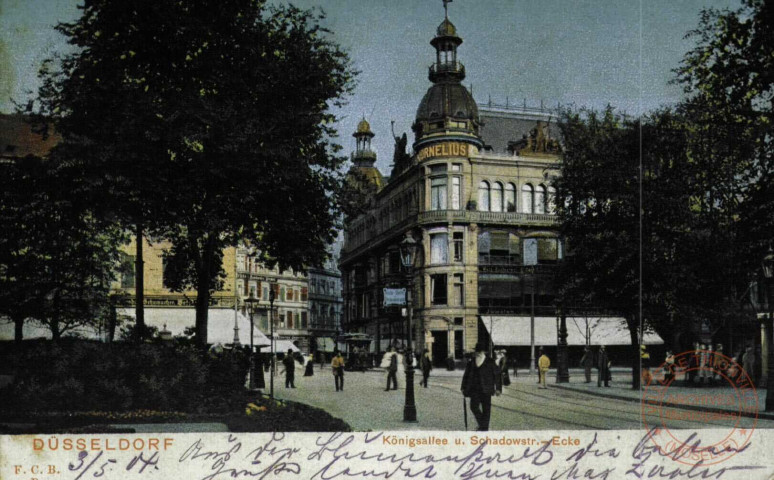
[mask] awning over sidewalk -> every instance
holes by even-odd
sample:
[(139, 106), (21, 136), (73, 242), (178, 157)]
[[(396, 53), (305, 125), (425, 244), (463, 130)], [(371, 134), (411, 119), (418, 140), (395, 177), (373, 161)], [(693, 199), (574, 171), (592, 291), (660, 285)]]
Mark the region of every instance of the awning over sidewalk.
[[(144, 308), (145, 325), (157, 327), (161, 331), (164, 327), (175, 336), (182, 336), (186, 328), (195, 326), (196, 316), (195, 308)], [(234, 340), (234, 310), (210, 308), (208, 314), (207, 342), (211, 344), (232, 344)], [(237, 314), (238, 336), (241, 345), (250, 345), (250, 334), (251, 328), (249, 319), (240, 313)], [(268, 346), (270, 341), (254, 324), (253, 333), (253, 345), (258, 346)], [(117, 314), (129, 317), (134, 321), (135, 315), (135, 308), (117, 308)]]
[[(569, 346), (585, 346), (588, 335), (590, 345), (631, 345), (630, 335), (623, 318), (619, 317), (567, 317), (566, 322), (568, 335), (567, 340)], [(524, 316), (480, 316), (481, 320), (493, 340), (494, 344), (498, 346), (530, 346), (530, 317)], [(557, 317), (535, 317), (535, 345), (557, 345)], [(665, 343), (657, 333), (645, 333), (643, 343), (647, 345), (659, 345)]]
[[(294, 352), (300, 352), (300, 349), (294, 344), (293, 344), (291, 340), (283, 340), (277, 339), (274, 343), (274, 348), (275, 353), (286, 353), (289, 349)], [(262, 351), (268, 352), (271, 348), (264, 348)]]
[[(51, 330), (36, 323), (33, 319), (29, 319), (24, 322), (22, 331), (23, 339), (27, 340), (34, 339), (52, 339)], [(99, 332), (96, 328), (84, 327), (80, 327), (66, 331), (62, 337), (77, 336), (75, 337), (101, 340), (105, 339), (106, 331)], [(10, 341), (15, 339), (15, 325), (9, 318), (0, 317), (0, 341)]]

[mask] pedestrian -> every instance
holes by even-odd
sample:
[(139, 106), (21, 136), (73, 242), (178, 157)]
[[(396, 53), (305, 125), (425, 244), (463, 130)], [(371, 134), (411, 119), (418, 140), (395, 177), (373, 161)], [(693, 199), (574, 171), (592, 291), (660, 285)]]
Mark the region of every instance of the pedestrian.
[(430, 373), (432, 369), (432, 363), (429, 350), (428, 349), (424, 349), (420, 362), (420, 365), (422, 373), (422, 380), (421, 384), (426, 388), (428, 387), (428, 380)]
[(728, 362), (724, 360), (723, 351), (723, 344), (717, 344), (715, 348), (714, 354), (712, 356), (712, 376), (710, 380), (713, 385), (717, 379), (719, 381), (721, 377), (726, 375), (726, 371), (728, 367)]
[(647, 386), (651, 384), (652, 380), (652, 376), (650, 370), (650, 365), (651, 361), (649, 351), (648, 353), (646, 345), (642, 344), (640, 347), (641, 376), (643, 383)]
[(342, 356), (340, 351), (336, 350), (335, 349), (333, 358), (331, 364), (331, 369), (334, 376), (335, 384), (336, 391), (343, 391), (344, 379), (344, 360)]
[(314, 358), (312, 353), (310, 353), (307, 358), (307, 362), (306, 363), (304, 377), (313, 376), (314, 362)]
[(550, 365), (550, 360), (548, 356), (544, 352), (542, 346), (539, 350), (539, 358), (538, 363), (540, 384), (539, 388), (546, 389), (546, 376), (548, 372)]
[(387, 373), (388, 371), (387, 379), (387, 383), (385, 391), (389, 391), (391, 382), (393, 386), (392, 390), (397, 390), (397, 375), (398, 361), (397, 354), (391, 346), (385, 356), (388, 360)]
[(671, 384), (675, 377), (674, 369), (675, 367), (675, 359), (672, 351), (668, 350), (666, 353), (664, 365), (664, 379), (667, 386)]
[(500, 357), (498, 361), (498, 367), (501, 373), (502, 377), (502, 382), (503, 386), (509, 386), (511, 383), (510, 377), (508, 369), (508, 358), (506, 353), (503, 349), (500, 352)]
[(601, 387), (603, 382), (604, 382), (605, 387), (609, 387), (610, 375), (610, 364), (608, 356), (604, 345), (599, 347), (597, 362), (598, 374), (598, 387)]
[(709, 383), (708, 378), (711, 379), (711, 372), (712, 364), (711, 366), (712, 356), (711, 345), (702, 344), (699, 357), (700, 362), (699, 365), (700, 368), (699, 373), (699, 380), (700, 386), (704, 386), (706, 382)]
[(318, 351), (320, 367), (320, 371), (321, 370), (324, 368), (325, 362), (325, 352), (321, 351)]
[(591, 373), (594, 362), (593, 354), (590, 347), (586, 346), (582, 357), (580, 363), (584, 369), (585, 377), (585, 383), (591, 383)]
[(282, 361), (285, 368), (285, 388), (296, 388), (294, 384), (295, 360), (293, 357), (293, 353), (292, 349), (288, 349), (287, 353)]
[(491, 413), (491, 395), (498, 395), (502, 392), (501, 377), (495, 362), (486, 354), (486, 345), (482, 343), (476, 344), (474, 357), (468, 362), (462, 380), (461, 390), (464, 396), (470, 398), (470, 410), (476, 419), (479, 431), (488, 431)]
[(697, 375), (700, 364), (700, 358), (699, 343), (694, 341), (693, 346), (693, 350), (689, 356), (688, 365), (687, 375), (685, 376), (685, 380), (686, 386), (694, 387), (695, 383), (695, 379)]

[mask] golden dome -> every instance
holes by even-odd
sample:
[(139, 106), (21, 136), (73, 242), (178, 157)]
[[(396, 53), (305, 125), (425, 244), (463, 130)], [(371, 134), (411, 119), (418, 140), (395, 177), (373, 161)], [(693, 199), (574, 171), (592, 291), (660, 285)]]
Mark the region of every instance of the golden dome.
[(438, 26), (437, 31), (437, 36), (441, 37), (446, 36), (456, 37), (457, 36), (456, 32), (456, 28), (447, 18)]
[(363, 119), (358, 123), (357, 128), (357, 133), (372, 133), (370, 128), (370, 124), (364, 119)]

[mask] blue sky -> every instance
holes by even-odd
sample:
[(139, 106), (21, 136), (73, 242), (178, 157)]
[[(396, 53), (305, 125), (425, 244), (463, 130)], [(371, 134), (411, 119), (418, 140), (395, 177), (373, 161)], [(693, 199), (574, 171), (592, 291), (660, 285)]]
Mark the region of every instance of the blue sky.
[[(511, 103), (554, 106), (558, 103), (601, 108), (609, 104), (632, 115), (680, 100), (681, 88), (668, 83), (685, 52), (693, 46), (684, 36), (688, 30), (696, 27), (702, 7), (735, 8), (739, 1), (719, 0), (456, 0), (449, 4), (449, 17), (464, 40), (457, 57), (466, 65), (467, 77), (463, 84), (471, 86), (478, 102)], [(362, 115), (367, 117), (377, 137), (373, 140), (379, 154), (378, 167), (388, 174), (393, 147), (389, 121), (395, 120), (396, 133), (409, 132), (418, 104), (428, 87), (427, 68), (435, 57), (429, 42), (443, 17), (442, 0), (298, 0), (293, 3), (301, 7), (320, 7), (328, 14), (324, 24), (333, 31), (333, 38), (349, 52), (356, 68), (361, 71), (354, 95), (339, 113), (341, 141), (347, 151), (355, 146), (351, 134)], [(0, 112), (12, 111), (11, 98), (24, 101), (25, 91), (37, 88), (36, 74), (42, 60), (65, 47), (64, 39), (51, 28), (59, 21), (70, 21), (78, 16), (78, 0), (0, 0)]]

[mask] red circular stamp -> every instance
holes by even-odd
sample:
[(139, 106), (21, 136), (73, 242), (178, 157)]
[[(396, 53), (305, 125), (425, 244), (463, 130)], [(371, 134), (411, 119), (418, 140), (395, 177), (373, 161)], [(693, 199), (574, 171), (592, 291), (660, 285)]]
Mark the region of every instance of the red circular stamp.
[(720, 353), (709, 350), (693, 350), (668, 357), (666, 361), (658, 367), (647, 372), (643, 370), (643, 385), (641, 407), (642, 420), (646, 429), (651, 432), (650, 438), (663, 456), (688, 465), (694, 465), (700, 461), (705, 465), (717, 464), (728, 459), (746, 447), (755, 429), (758, 417), (758, 395), (750, 375), (732, 359)]

